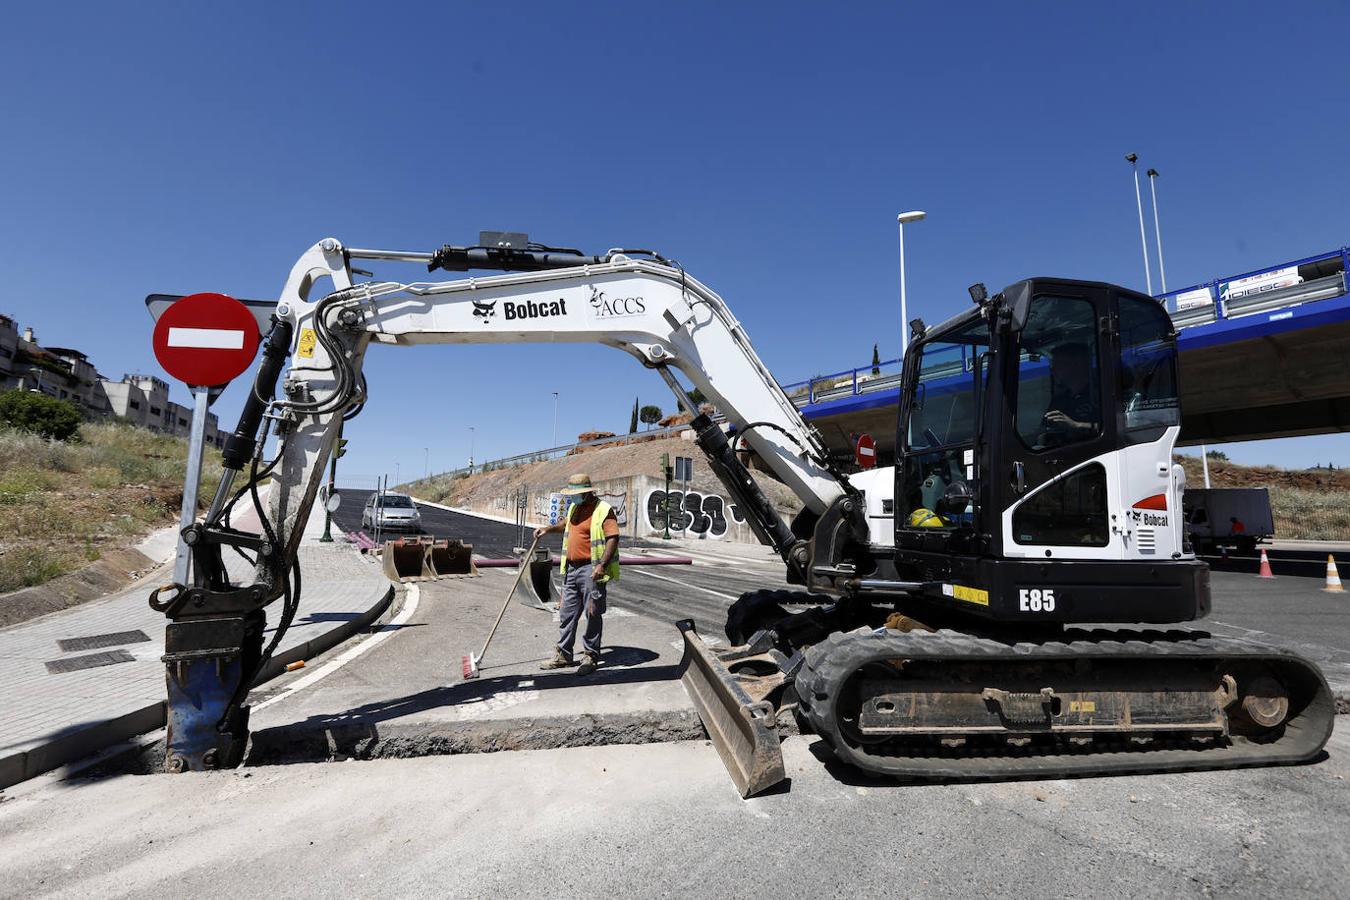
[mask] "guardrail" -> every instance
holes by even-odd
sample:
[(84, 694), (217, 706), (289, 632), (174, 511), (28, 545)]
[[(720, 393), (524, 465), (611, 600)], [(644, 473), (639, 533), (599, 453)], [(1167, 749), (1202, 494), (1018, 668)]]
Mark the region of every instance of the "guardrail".
[(783, 386), (783, 390), (798, 407), (865, 393), (899, 388), (902, 380), (902, 358), (897, 358), (813, 378)]

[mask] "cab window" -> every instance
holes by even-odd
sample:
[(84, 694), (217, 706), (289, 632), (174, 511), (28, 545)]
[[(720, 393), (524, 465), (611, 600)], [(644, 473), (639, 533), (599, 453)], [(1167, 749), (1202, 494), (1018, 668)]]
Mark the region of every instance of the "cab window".
[(903, 510), (899, 525), (903, 528), (954, 528), (971, 523), (973, 512), (967, 503), (953, 503), (951, 496), (970, 492), (973, 467), (973, 449), (978, 415), (976, 392), (977, 367), (984, 367), (990, 338), (986, 321), (977, 319), (925, 343), (921, 352), (918, 375), (904, 432)]
[(1147, 443), (1158, 439), (1170, 427), (1181, 424), (1177, 377), (1177, 350), (1172, 322), (1166, 312), (1155, 300), (1121, 295), (1119, 299), (1120, 359), (1118, 370), (1120, 433), (1125, 444)]
[(1071, 297), (1039, 296), (1032, 299), (1026, 324), (1021, 336), (1017, 380), (1016, 433), (1023, 444), (1033, 451), (1049, 450), (1090, 440), (1102, 433), (1101, 385), (1095, 309), (1089, 300)]
[(1092, 463), (1079, 470), (1048, 484), (1029, 497), (1014, 511), (1012, 525), (1014, 540), (1019, 544), (1070, 546), (1106, 546), (1109, 541), (1106, 472), (1101, 463)]

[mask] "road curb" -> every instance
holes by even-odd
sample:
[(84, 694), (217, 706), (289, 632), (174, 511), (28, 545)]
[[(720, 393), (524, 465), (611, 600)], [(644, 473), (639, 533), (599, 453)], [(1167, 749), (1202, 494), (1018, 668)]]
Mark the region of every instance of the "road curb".
[[(110, 746), (164, 726), (166, 722), (166, 702), (159, 700), (123, 715), (57, 734), (41, 745), (0, 759), (0, 790), (98, 752)], [(261, 685), (281, 674), (290, 663), (317, 656), (367, 628), (388, 610), (395, 594), (395, 587), (390, 583), (380, 594), (378, 600), (360, 615), (340, 623), (327, 632), (275, 655), (265, 668), (257, 684)]]

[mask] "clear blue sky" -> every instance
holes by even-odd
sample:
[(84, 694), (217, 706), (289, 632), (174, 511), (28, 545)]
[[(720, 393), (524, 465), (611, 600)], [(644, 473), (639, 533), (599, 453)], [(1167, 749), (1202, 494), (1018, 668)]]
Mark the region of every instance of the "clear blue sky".
[[(866, 363), (875, 340), (887, 358), (899, 352), (895, 215), (901, 208), (926, 208), (930, 218), (907, 231), (911, 313), (936, 322), (967, 304), (965, 287), (978, 279), (995, 289), (1029, 274), (1062, 274), (1143, 286), (1128, 150), (1158, 170), (1169, 284), (1174, 287), (1350, 243), (1350, 124), (1345, 115), (1345, 43), (1350, 14), (1345, 4), (929, 4), (324, 4), (10, 4), (0, 29), (2, 310), (35, 327), (41, 341), (84, 349), (106, 375), (155, 371), (144, 294), (212, 290), (256, 299), (276, 296), (295, 257), (329, 234), (351, 245), (420, 249), (475, 240), (479, 229), (527, 230), (537, 240), (595, 251), (618, 245), (653, 247), (676, 259), (726, 298), (781, 381)], [(552, 390), (560, 391), (558, 435), (626, 427), (633, 398), (674, 406), (660, 380), (619, 353), (575, 345), (375, 349), (367, 359), (373, 402), (350, 428), (349, 476), (419, 473), (463, 464), (474, 425), (478, 460), (533, 449), (552, 440)], [(1226, 446), (1236, 460), (1287, 464), (1350, 463), (1350, 436)], [(217, 405), (231, 427), (244, 388), (236, 383)], [(418, 269), (387, 267), (381, 275), (418, 278)]]

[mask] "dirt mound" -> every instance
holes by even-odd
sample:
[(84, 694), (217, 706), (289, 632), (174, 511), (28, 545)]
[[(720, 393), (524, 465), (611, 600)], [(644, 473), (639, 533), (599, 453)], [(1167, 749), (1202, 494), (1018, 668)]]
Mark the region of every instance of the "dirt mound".
[[(578, 467), (577, 458), (566, 456), (556, 459), (458, 477), (437, 476), (407, 484), (407, 491), (421, 498), (454, 506), (485, 508), (494, 501), (520, 490), (543, 491), (557, 490)], [(697, 446), (679, 436), (636, 435), (626, 444), (586, 449), (585, 471), (597, 482), (640, 475), (662, 478), (661, 454), (693, 458), (694, 476), (689, 485), (692, 490), (719, 492), (725, 490), (711, 473)], [(755, 473), (756, 481), (780, 510), (789, 516), (802, 506), (795, 495), (782, 484), (766, 476)]]
[[(1230, 461), (1210, 458), (1209, 463), (1211, 487), (1248, 487), (1289, 488), (1350, 493), (1350, 469), (1285, 469), (1269, 465), (1257, 466), (1240, 465)], [(1188, 487), (1202, 487), (1204, 483), (1202, 460), (1197, 456), (1178, 454), (1176, 458), (1185, 468)]]

